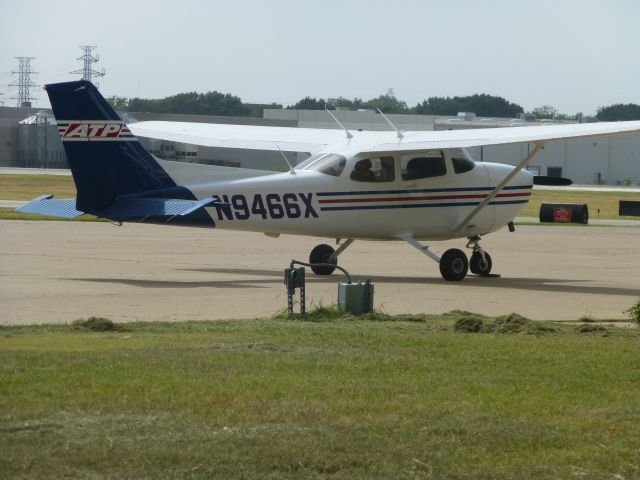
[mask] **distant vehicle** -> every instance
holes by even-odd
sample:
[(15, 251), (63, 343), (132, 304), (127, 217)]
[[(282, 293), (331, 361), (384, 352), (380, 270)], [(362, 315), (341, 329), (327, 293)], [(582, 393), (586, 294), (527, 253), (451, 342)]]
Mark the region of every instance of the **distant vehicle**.
[[(352, 132), (341, 126), (341, 130), (159, 122), (142, 122), (126, 126), (93, 85), (83, 80), (46, 86), (77, 189), (77, 199), (57, 200), (46, 194), (21, 207), (19, 211), (73, 218), (87, 213), (117, 221), (206, 226), (227, 229), (262, 232), (272, 237), (282, 234), (310, 235), (336, 239), (337, 249), (322, 243), (311, 251), (309, 260), (316, 275), (332, 274), (338, 258), (354, 240), (403, 240), (438, 263), (444, 280), (460, 281), (470, 272), (487, 276), (493, 267), (490, 255), (479, 245), (482, 236), (508, 226), (529, 200), (534, 183), (559, 182), (545, 177), (535, 177), (523, 168), (550, 140), (640, 133), (640, 122), (584, 124), (538, 127), (514, 127), (449, 131), (407, 132), (396, 131), (382, 132)], [(133, 134), (185, 143), (227, 148), (308, 152), (312, 157), (284, 173), (164, 161), (152, 156)], [(474, 162), (466, 151), (468, 147), (531, 142), (536, 147), (515, 166)], [(470, 258), (460, 249), (449, 249), (440, 257), (419, 241), (464, 238), (471, 253)]]

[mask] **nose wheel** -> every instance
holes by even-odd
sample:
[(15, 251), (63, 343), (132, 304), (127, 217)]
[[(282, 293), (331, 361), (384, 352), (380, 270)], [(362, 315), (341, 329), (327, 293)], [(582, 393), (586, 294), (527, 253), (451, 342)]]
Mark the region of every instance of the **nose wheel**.
[(470, 258), (469, 264), (469, 268), (471, 272), (480, 276), (487, 276), (490, 274), (492, 266), (492, 260), (490, 256), (487, 252), (474, 251)]
[(477, 237), (470, 237), (466, 248), (471, 248), (473, 252), (470, 258), (469, 267), (471, 272), (480, 276), (489, 276), (492, 268), (492, 257), (479, 246), (480, 237), (476, 236)]

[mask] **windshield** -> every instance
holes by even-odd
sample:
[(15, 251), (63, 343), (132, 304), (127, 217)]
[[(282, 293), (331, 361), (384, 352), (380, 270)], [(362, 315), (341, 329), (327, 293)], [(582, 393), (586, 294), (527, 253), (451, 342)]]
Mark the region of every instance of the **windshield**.
[(476, 166), (466, 149), (456, 148), (454, 149), (450, 149), (449, 152), (450, 153), (454, 171), (457, 174), (465, 173), (471, 170)]
[(324, 174), (338, 177), (342, 172), (346, 164), (346, 157), (338, 154), (328, 153), (321, 153), (312, 156), (297, 166), (297, 169), (304, 170), (310, 170), (317, 171)]

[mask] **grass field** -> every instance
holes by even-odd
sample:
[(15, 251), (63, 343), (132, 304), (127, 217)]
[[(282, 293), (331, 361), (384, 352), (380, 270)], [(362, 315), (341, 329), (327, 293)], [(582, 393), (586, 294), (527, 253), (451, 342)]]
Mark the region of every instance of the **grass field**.
[[(618, 212), (618, 200), (635, 200), (640, 201), (640, 193), (618, 192), (598, 192), (559, 190), (534, 190), (531, 200), (524, 210), (521, 216), (538, 218), (541, 203), (587, 203), (591, 219), (637, 219), (637, 217), (619, 217)], [(4, 175), (0, 176), (0, 200), (30, 200), (45, 193), (52, 194), (58, 198), (74, 198), (77, 192), (71, 176), (49, 175)], [(0, 219), (35, 219), (30, 215), (11, 215), (12, 209), (0, 209)]]
[(596, 325), (531, 323), (515, 317), (495, 321), (483, 318), (485, 333), (461, 333), (453, 325), (479, 326), (478, 319), (455, 313), (441, 317), (378, 317), (374, 320), (329, 317), (327, 312), (306, 323), (283, 318), (208, 322), (123, 324), (120, 329), (100, 332), (64, 326), (0, 327), (0, 478), (353, 478), (508, 479), (532, 478), (629, 479), (640, 477), (640, 329)]
[(560, 190), (534, 190), (531, 199), (523, 211), (519, 216), (539, 218), (540, 203), (574, 203), (587, 204), (589, 209), (589, 219), (638, 219), (638, 217), (618, 216), (619, 200), (629, 200), (640, 201), (640, 193), (628, 192), (614, 192), (582, 191)]
[(71, 176), (55, 175), (21, 174), (0, 174), (0, 200), (30, 200), (44, 194), (51, 194), (58, 198), (76, 198), (76, 189)]

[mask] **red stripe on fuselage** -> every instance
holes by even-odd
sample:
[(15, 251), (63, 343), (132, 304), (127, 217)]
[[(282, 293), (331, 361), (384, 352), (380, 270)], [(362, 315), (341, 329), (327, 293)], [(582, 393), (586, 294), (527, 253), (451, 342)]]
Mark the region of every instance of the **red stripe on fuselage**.
[[(416, 201), (417, 200), (444, 200), (467, 199), (484, 199), (488, 195), (480, 194), (471, 194), (467, 195), (453, 195), (431, 196), (390, 197), (364, 198), (332, 199), (325, 199), (319, 200), (319, 204), (352, 203), (388, 202)], [(496, 197), (504, 198), (509, 197), (517, 197), (530, 196), (532, 192), (525, 192), (523, 193), (508, 193), (498, 194)]]

